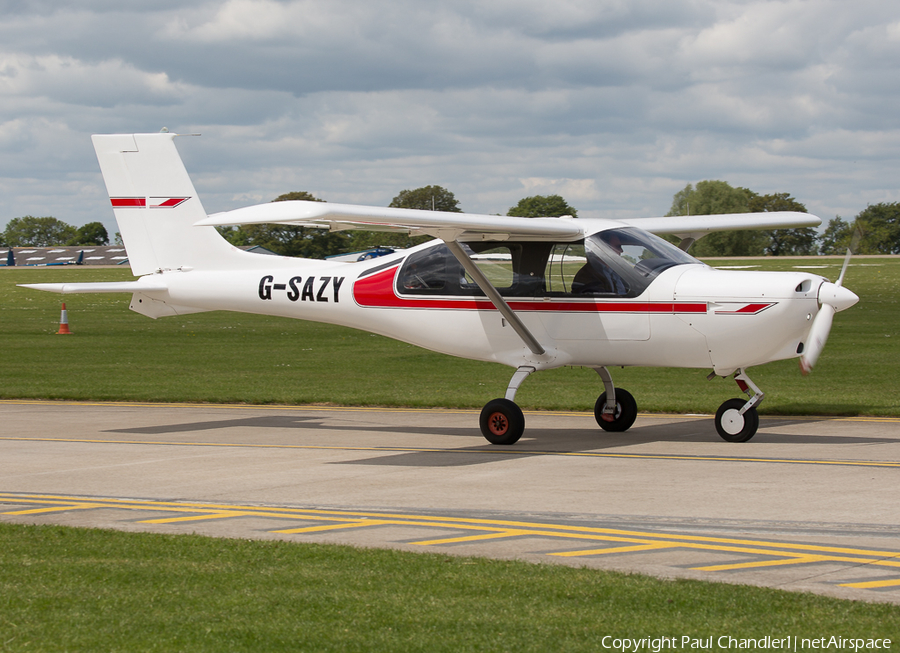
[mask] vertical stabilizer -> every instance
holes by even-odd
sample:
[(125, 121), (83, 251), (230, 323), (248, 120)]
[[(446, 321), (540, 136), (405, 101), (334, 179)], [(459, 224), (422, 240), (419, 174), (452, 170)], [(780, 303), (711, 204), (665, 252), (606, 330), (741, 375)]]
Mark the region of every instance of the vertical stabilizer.
[(92, 140), (133, 273), (143, 275), (159, 270), (184, 268), (217, 269), (228, 267), (240, 254), (216, 232), (215, 227), (194, 227), (194, 223), (207, 217), (174, 143), (175, 133), (124, 135), (93, 135)]

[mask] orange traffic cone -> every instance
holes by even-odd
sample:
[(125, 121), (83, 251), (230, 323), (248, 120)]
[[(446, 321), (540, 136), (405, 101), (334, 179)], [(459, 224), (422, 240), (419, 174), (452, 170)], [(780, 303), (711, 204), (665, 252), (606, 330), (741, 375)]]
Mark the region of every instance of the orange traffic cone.
[(57, 335), (64, 334), (69, 334), (73, 333), (69, 329), (68, 325), (66, 305), (63, 302), (62, 306), (60, 322), (59, 331), (58, 329)]

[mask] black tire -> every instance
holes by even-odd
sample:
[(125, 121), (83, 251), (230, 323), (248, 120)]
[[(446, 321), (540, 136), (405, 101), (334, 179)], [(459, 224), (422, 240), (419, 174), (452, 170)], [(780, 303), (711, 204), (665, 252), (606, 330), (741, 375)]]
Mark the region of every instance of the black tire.
[(606, 392), (600, 395), (595, 404), (594, 412), (597, 423), (603, 430), (611, 432), (623, 432), (629, 429), (635, 421), (637, 416), (637, 405), (635, 399), (628, 391), (619, 388), (615, 388), (616, 408), (613, 421), (604, 420), (603, 409), (606, 404), (606, 400), (607, 396)]
[(513, 402), (504, 398), (498, 398), (487, 403), (481, 412), (480, 419), (480, 427), (483, 435), (490, 443), (498, 445), (511, 445), (518, 441), (524, 432), (525, 423), (524, 416), (520, 408)]
[(723, 439), (729, 442), (745, 442), (751, 439), (757, 432), (759, 425), (759, 416), (755, 407), (749, 409), (741, 416), (739, 412), (746, 402), (742, 399), (732, 399), (724, 402), (717, 411), (715, 419), (716, 430)]

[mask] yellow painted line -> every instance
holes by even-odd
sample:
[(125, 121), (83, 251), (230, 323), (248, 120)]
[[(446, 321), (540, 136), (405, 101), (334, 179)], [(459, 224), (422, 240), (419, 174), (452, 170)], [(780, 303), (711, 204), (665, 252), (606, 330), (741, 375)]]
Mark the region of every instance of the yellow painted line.
[(832, 561), (833, 557), (818, 555), (798, 555), (793, 557), (781, 559), (717, 565), (694, 567), (691, 569), (702, 571), (726, 571), (769, 567)]
[[(424, 408), (402, 407), (368, 406), (289, 405), (275, 404), (256, 405), (246, 404), (191, 403), (179, 402), (168, 403), (135, 401), (98, 401), (19, 399), (0, 399), (0, 405), (34, 405), (57, 406), (173, 408), (266, 411), (335, 412), (365, 412), (410, 413), (478, 414), (481, 409)], [(760, 420), (790, 421), (832, 421), (900, 423), (900, 417), (880, 416), (855, 416), (761, 415)], [(641, 413), (639, 417), (650, 418), (699, 420), (712, 418), (713, 414)], [(592, 411), (555, 411), (531, 410), (523, 412), (527, 415), (565, 416), (582, 417), (594, 420)]]
[(340, 524), (333, 524), (287, 529), (274, 530), (269, 532), (283, 534), (299, 534), (314, 533), (373, 526), (378, 526), (388, 524), (396, 524), (397, 522), (393, 520), (386, 521), (372, 520), (361, 520), (352, 522)]
[(29, 515), (46, 514), (57, 512), (66, 512), (72, 510), (88, 510), (103, 507), (101, 504), (73, 504), (71, 505), (66, 505), (15, 511), (6, 512), (0, 513), (1, 514), (15, 516)]
[(525, 535), (538, 534), (534, 531), (503, 530), (498, 532), (476, 535), (455, 537), (414, 542), (412, 544), (423, 546), (430, 546), (450, 544), (466, 543), (490, 540), (514, 537)]
[(534, 450), (523, 448), (514, 449), (452, 448), (385, 446), (333, 445), (306, 445), (209, 442), (67, 438), (0, 436), (0, 441), (54, 442), (58, 443), (136, 445), (151, 446), (268, 449), (299, 450), (354, 451), (385, 453), (439, 453), (501, 456), (511, 458), (525, 456), (552, 456), (627, 459), (754, 463), (816, 465), (888, 468), (900, 468), (900, 461), (848, 460), (835, 460), (752, 457), (748, 456), (716, 456), (660, 454), (617, 453), (590, 451), (568, 451)]
[[(11, 503), (63, 504), (76, 506), (84, 504), (99, 508), (120, 508), (140, 510), (164, 510), (176, 512), (201, 512), (220, 513), (226, 511), (240, 512), (250, 516), (311, 520), (358, 521), (362, 525), (374, 520), (382, 521), (391, 520), (405, 524), (454, 528), (506, 530), (527, 530), (533, 533), (576, 538), (602, 537), (611, 541), (648, 542), (663, 540), (684, 544), (697, 543), (715, 545), (761, 547), (778, 547), (789, 550), (812, 551), (832, 554), (877, 556), (900, 559), (900, 552), (878, 551), (826, 546), (704, 536), (674, 534), (594, 527), (473, 518), (466, 518), (359, 511), (316, 509), (260, 507), (239, 505), (140, 500), (83, 498), (66, 496), (0, 492), (0, 500), (6, 499)], [(773, 551), (768, 555), (785, 555), (785, 551)]]
[(900, 586), (900, 579), (888, 579), (890, 580), (871, 581), (841, 584), (838, 586), (862, 589), (879, 589), (883, 588), (896, 587)]
[[(561, 557), (597, 556), (645, 552), (671, 548), (768, 557), (772, 559), (694, 567), (700, 571), (737, 571), (798, 564), (823, 563), (841, 563), (856, 567), (900, 569), (900, 551), (880, 551), (828, 546), (620, 529), (487, 519), (320, 509), (286, 508), (142, 500), (82, 498), (66, 496), (19, 493), (0, 493), (0, 501), (41, 506), (33, 509), (11, 511), (3, 514), (23, 515), (62, 511), (110, 508), (181, 513), (180, 517), (161, 517), (137, 523), (165, 524), (234, 517), (251, 516), (283, 520), (325, 522), (315, 525), (268, 531), (280, 534), (307, 534), (381, 526), (420, 527), (471, 531), (472, 534), (423, 540), (413, 543), (422, 546), (450, 545), (525, 536), (570, 540), (614, 543), (618, 546), (549, 553)], [(900, 578), (847, 583), (843, 586), (858, 588), (890, 588), (900, 586)]]
[[(833, 549), (812, 545), (796, 545), (785, 543), (762, 542), (742, 540), (730, 540), (726, 538), (690, 537), (667, 535), (662, 536), (644, 532), (633, 537), (617, 537), (597, 535), (583, 538), (610, 541), (630, 541), (639, 546), (666, 548), (678, 548), (698, 550), (771, 556), (780, 560), (786, 556), (815, 557), (810, 553), (794, 554), (780, 549), (779, 547), (789, 549)], [(559, 556), (579, 554), (584, 555), (602, 555), (608, 553), (616, 553), (619, 549), (602, 548), (600, 549), (548, 554)], [(834, 548), (835, 554), (823, 557), (830, 561), (855, 562), (876, 562), (876, 559), (864, 559), (847, 556), (839, 556), (836, 552), (846, 550)], [(900, 561), (895, 562), (889, 559), (882, 559), (876, 564), (900, 567)], [(668, 537), (671, 541), (660, 544), (653, 539), (654, 538)], [(890, 553), (887, 557), (900, 556), (900, 553)], [(580, 538), (578, 535), (567, 535), (562, 537)], [(863, 554), (863, 551), (849, 550), (856, 554)], [(621, 547), (622, 551), (631, 547)], [(705, 567), (697, 569), (709, 569)]]
[(662, 543), (652, 543), (648, 544), (639, 544), (631, 546), (612, 547), (575, 551), (560, 552), (548, 554), (559, 557), (571, 557), (594, 556), (609, 554), (628, 553), (646, 551), (660, 549), (667, 549), (680, 546), (680, 544)]
[[(858, 565), (873, 565), (900, 568), (900, 562), (892, 559), (876, 558), (863, 558), (852, 556), (824, 555), (807, 555), (794, 558), (732, 565), (719, 565), (708, 567), (697, 567), (696, 570), (717, 571), (731, 569), (735, 569), (793, 564), (799, 564), (811, 562), (831, 562), (850, 563)], [(779, 555), (778, 552), (767, 552), (761, 551), (757, 553), (772, 555)], [(780, 555), (785, 555), (782, 551)]]
[(248, 513), (228, 511), (230, 512), (210, 513), (199, 515), (163, 518), (139, 521), (138, 523), (151, 524), (169, 524), (196, 521), (211, 520), (238, 517), (246, 515)]
[(307, 520), (351, 521), (360, 526), (376, 522), (476, 530), (518, 531), (549, 536), (582, 539), (598, 538), (610, 541), (649, 543), (661, 540), (678, 545), (707, 545), (711, 548), (717, 546), (748, 552), (777, 556), (787, 555), (787, 551), (826, 553), (836, 555), (878, 557), (886, 564), (900, 566), (900, 551), (869, 550), (806, 544), (785, 543), (706, 536), (676, 534), (581, 526), (486, 519), (320, 509), (258, 507), (241, 505), (157, 501), (149, 500), (105, 499), (0, 492), (0, 500), (5, 499), (11, 503), (60, 504), (101, 508), (115, 508), (198, 513), (204, 511), (215, 514), (230, 511), (249, 516)]
[[(388, 413), (451, 414), (478, 415), (481, 409), (459, 409), (438, 407), (428, 408), (371, 406), (286, 405), (272, 404), (259, 405), (243, 404), (227, 404), (181, 403), (177, 402), (169, 403), (130, 401), (99, 401), (0, 399), (0, 405), (23, 405), (105, 407), (160, 408), (230, 410), (265, 411), (321, 412), (359, 412)], [(593, 411), (561, 411), (527, 410), (524, 414), (537, 415), (585, 417), (594, 420)], [(691, 415), (648, 413), (640, 413), (647, 417), (662, 417), (695, 419), (712, 417), (712, 415)]]

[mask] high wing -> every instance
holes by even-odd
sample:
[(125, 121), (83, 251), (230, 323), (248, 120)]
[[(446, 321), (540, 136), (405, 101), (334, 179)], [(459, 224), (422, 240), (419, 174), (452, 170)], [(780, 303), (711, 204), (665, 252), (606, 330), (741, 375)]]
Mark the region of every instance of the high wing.
[[(558, 239), (567, 240), (580, 238), (598, 221), (587, 219), (557, 218), (527, 218), (338, 204), (296, 200), (257, 205), (212, 215), (196, 223), (197, 226), (222, 226), (270, 223), (323, 228), (335, 231), (356, 229), (376, 231), (397, 231), (418, 235), (428, 235), (448, 241), (536, 239)], [(655, 234), (672, 234), (692, 242), (711, 232), (746, 229), (774, 229), (818, 226), (822, 221), (814, 215), (796, 212), (766, 212), (756, 213), (637, 218), (624, 218), (615, 221), (638, 227)]]
[(750, 213), (660, 217), (625, 219), (620, 221), (653, 233), (674, 235), (681, 238), (680, 247), (686, 252), (695, 241), (712, 232), (748, 229), (777, 229), (807, 227), (818, 227), (821, 223), (821, 219), (811, 214), (796, 212), (783, 211)]
[(213, 215), (196, 223), (197, 226), (219, 226), (270, 223), (325, 228), (335, 231), (355, 229), (378, 231), (397, 231), (418, 235), (428, 235), (446, 240), (470, 241), (475, 240), (502, 240), (520, 238), (541, 238), (574, 239), (584, 236), (582, 226), (575, 219), (545, 218), (526, 218), (407, 209), (350, 205), (296, 200), (252, 206)]
[(796, 212), (783, 211), (775, 212), (680, 216), (620, 219), (620, 221), (656, 234), (669, 234), (696, 240), (710, 232), (749, 229), (777, 229), (807, 227), (818, 227), (821, 223), (821, 219), (811, 214)]

